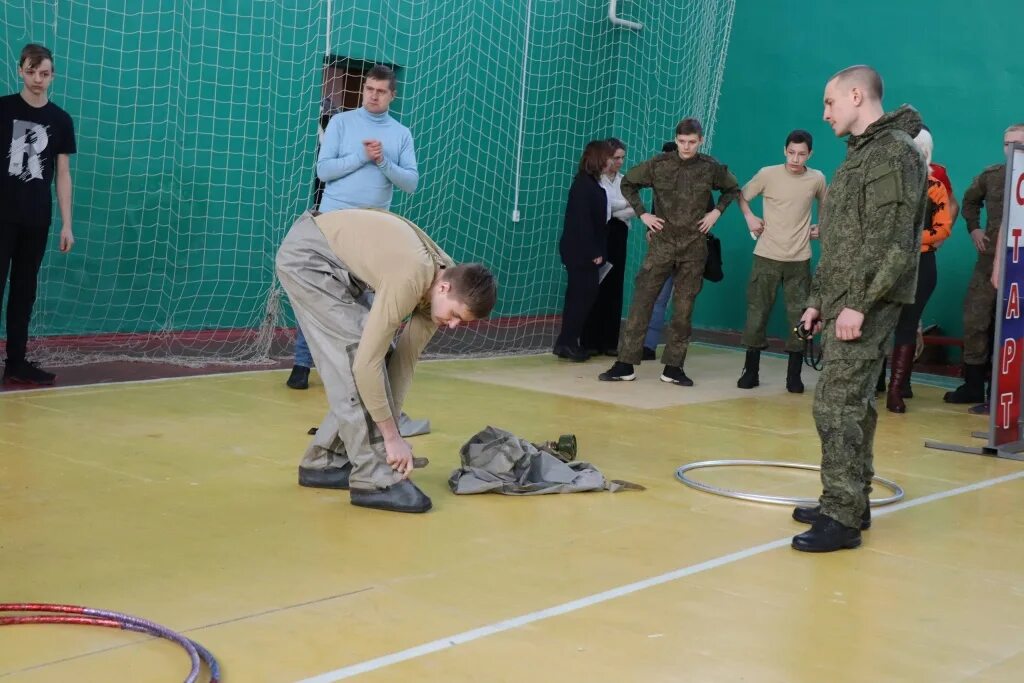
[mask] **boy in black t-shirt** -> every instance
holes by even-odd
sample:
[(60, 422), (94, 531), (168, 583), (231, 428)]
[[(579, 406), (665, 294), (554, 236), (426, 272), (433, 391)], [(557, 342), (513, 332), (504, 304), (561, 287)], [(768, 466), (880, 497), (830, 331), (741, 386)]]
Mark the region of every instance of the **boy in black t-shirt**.
[(6, 168), (0, 169), (0, 307), (3, 302), (3, 290), (10, 275), (6, 315), (7, 329), (6, 360), (3, 378), (5, 383), (40, 385), (54, 384), (55, 375), (44, 371), (26, 359), (29, 322), (36, 296), (39, 269), (44, 254), (52, 216), (51, 186), (56, 178), (56, 190), (61, 217), (60, 250), (68, 253), (74, 244), (71, 222), (71, 181), (69, 155), (76, 152), (73, 122), (67, 113), (49, 100), (47, 93), (54, 74), (52, 52), (41, 45), (29, 44), (21, 50), (18, 71), (25, 85), (19, 93), (0, 98), (0, 145), (7, 147), (7, 154), (0, 161)]

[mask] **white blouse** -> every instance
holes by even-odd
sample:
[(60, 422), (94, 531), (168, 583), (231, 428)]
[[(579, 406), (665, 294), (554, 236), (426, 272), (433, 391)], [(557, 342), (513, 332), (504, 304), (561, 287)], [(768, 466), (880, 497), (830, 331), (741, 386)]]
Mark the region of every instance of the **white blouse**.
[(602, 174), (600, 183), (605, 190), (608, 198), (609, 218), (614, 217), (628, 224), (629, 219), (635, 217), (635, 212), (623, 195), (621, 191), (621, 182), (624, 175), (618, 172), (614, 178), (610, 178), (606, 175)]

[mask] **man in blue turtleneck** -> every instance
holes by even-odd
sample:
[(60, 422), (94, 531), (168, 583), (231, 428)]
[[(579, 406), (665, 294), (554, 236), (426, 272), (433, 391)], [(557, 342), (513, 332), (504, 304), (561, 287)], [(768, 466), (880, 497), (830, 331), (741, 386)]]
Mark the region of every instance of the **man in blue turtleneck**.
[[(390, 209), (394, 186), (408, 193), (414, 193), (418, 182), (418, 172), (411, 132), (387, 112), (396, 94), (396, 78), (393, 70), (386, 66), (376, 65), (364, 77), (363, 106), (358, 109), (335, 114), (330, 120), (322, 139), (317, 164), (317, 176), (325, 185), (319, 211), (324, 212), (341, 209), (366, 208)], [(294, 365), (286, 385), (294, 389), (307, 389), (310, 369), (313, 365), (312, 357), (301, 330), (297, 327)]]
[(321, 212), (351, 208), (376, 208), (388, 210), (391, 204), (394, 185), (406, 193), (414, 193), (418, 182), (418, 172), (411, 132), (387, 113), (396, 92), (396, 79), (393, 71), (385, 66), (375, 66), (366, 74), (363, 92), (363, 107), (331, 117), (323, 139), (317, 164), (317, 176), (326, 184), (320, 207)]

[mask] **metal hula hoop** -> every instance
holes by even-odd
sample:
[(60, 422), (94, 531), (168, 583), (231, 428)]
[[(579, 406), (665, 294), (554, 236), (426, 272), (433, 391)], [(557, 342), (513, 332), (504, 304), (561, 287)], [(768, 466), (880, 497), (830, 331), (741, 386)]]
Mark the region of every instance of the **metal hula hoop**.
[[(817, 498), (773, 496), (726, 489), (691, 479), (685, 475), (691, 470), (714, 467), (743, 466), (761, 466), (820, 471), (820, 466), (803, 463), (756, 460), (714, 460), (693, 462), (677, 468), (675, 475), (680, 482), (694, 489), (726, 497), (755, 502), (781, 505), (812, 506), (819, 503)], [(872, 499), (868, 502), (873, 508), (898, 502), (905, 497), (904, 489), (895, 482), (876, 475), (872, 479), (876, 483), (892, 491), (893, 495), (883, 498)]]

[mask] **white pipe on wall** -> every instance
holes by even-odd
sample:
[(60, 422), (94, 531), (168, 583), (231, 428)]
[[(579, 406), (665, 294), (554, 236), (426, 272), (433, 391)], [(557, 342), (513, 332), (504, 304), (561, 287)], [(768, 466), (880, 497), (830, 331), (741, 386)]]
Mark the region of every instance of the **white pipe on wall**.
[(643, 24), (622, 19), (617, 16), (617, 0), (609, 0), (608, 18), (613, 25), (635, 30), (640, 30), (643, 28)]
[(521, 213), (519, 209), (525, 126), (525, 116), (527, 92), (528, 61), (530, 42), (530, 33), (532, 0), (527, 0), (526, 9), (525, 35), (523, 53), (521, 91), (520, 90), (518, 133), (516, 160), (514, 202), (512, 217), (512, 222), (519, 222), (521, 218)]

